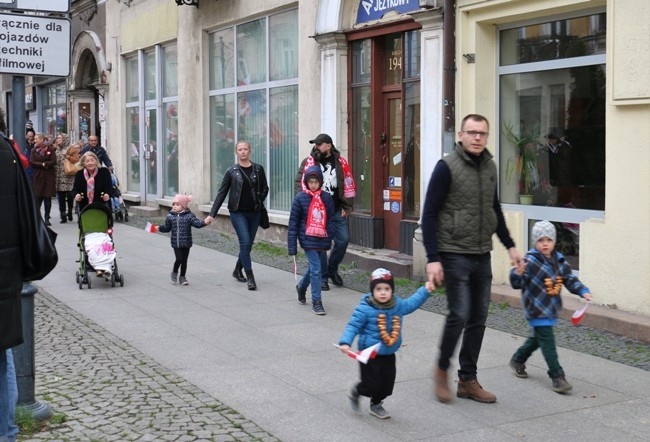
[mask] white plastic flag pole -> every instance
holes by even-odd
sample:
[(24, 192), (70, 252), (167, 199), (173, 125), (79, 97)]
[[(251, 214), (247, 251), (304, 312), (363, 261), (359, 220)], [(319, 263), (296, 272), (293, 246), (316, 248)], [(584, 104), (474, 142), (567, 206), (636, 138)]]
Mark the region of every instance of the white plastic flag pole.
[(295, 255), (293, 255), (293, 268), (294, 278), (297, 282), (298, 281), (297, 274), (297, 265)]

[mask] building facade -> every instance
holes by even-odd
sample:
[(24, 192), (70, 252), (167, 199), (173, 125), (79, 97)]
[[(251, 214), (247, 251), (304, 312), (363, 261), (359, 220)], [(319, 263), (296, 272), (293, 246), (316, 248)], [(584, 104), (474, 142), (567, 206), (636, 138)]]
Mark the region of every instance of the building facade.
[[(358, 191), (350, 221), (352, 243), (369, 249), (382, 248), (413, 257), (413, 274), (422, 277), (425, 261), (418, 224), (427, 181), (437, 161), (452, 149), (462, 116), (476, 112), (487, 116), (491, 124), (488, 147), (498, 163), (500, 196), (511, 231), (522, 253), (530, 246), (528, 234), (535, 220), (550, 219), (558, 229), (557, 245), (593, 292), (597, 302), (650, 315), (650, 283), (649, 172), (650, 107), (649, 8), (645, 0), (511, 0), (405, 1), (373, 0), (267, 1), (197, 0), (197, 6), (176, 4), (173, 0), (108, 0), (104, 2), (72, 1), (79, 23), (74, 39), (71, 75), (66, 82), (36, 83), (43, 90), (57, 86), (66, 97), (32, 110), (37, 123), (48, 127), (60, 108), (68, 114), (67, 131), (77, 137), (99, 132), (114, 162), (125, 199), (135, 204), (168, 207), (175, 192), (191, 193), (197, 203), (193, 210), (207, 212), (227, 167), (234, 162), (234, 143), (243, 138), (252, 144), (253, 160), (265, 166), (271, 190), (267, 202), (273, 227), (260, 235), (271, 241), (284, 240), (297, 166), (312, 148), (308, 140), (325, 131), (352, 166)], [(495, 243), (494, 260), (495, 283), (506, 283), (509, 263), (501, 244)], [(220, 226), (227, 228), (227, 211), (224, 207)]]

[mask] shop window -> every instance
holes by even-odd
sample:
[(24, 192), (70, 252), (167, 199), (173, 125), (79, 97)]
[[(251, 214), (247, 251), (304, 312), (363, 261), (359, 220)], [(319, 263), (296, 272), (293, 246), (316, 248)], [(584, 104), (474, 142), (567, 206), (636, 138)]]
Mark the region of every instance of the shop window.
[(355, 148), (351, 150), (352, 160), (352, 169), (357, 187), (357, 193), (354, 203), (354, 212), (359, 213), (370, 213), (372, 201), (372, 185), (371, 174), (372, 170), (371, 109), (370, 69), (371, 65), (371, 39), (351, 42), (352, 86), (352, 106), (351, 121), (356, 122), (351, 126), (352, 134), (352, 144)]
[(605, 205), (605, 143), (606, 131), (605, 108), (605, 49), (606, 19), (603, 13), (500, 30), (499, 91), (499, 118), (490, 131), (498, 141), (498, 157), (500, 174), (499, 191), (502, 203), (516, 205), (524, 214), (531, 228), (537, 219), (549, 219), (556, 226), (558, 238), (556, 246), (577, 270), (579, 262), (579, 223), (588, 218), (603, 216)]
[(67, 133), (66, 89), (65, 82), (47, 86), (42, 89), (43, 117), (47, 133), (53, 139), (58, 133)]
[(126, 98), (125, 126), (126, 130), (126, 156), (131, 159), (127, 164), (127, 189), (131, 192), (170, 197), (179, 192), (178, 83), (177, 45), (154, 46), (125, 58), (126, 74), (125, 84)]
[(270, 184), (270, 193), (266, 204), (272, 210), (289, 211), (293, 197), (293, 184), (298, 162), (298, 20), (298, 10), (290, 10), (213, 32), (209, 36), (209, 79), (210, 131), (211, 135), (210, 156), (211, 195), (215, 197), (225, 171), (235, 161), (234, 144), (238, 139), (250, 142), (252, 152), (252, 159), (265, 167)]

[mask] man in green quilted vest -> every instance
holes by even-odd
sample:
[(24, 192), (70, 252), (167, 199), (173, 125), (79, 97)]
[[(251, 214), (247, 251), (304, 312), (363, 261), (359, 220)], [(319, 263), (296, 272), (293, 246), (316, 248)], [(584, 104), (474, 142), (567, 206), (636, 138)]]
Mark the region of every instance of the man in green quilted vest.
[(493, 156), (486, 148), (489, 134), (489, 124), (486, 118), (477, 114), (469, 114), (462, 121), (457, 141), (452, 152), (437, 163), (429, 182), (422, 217), (423, 240), (427, 256), (427, 279), (440, 287), (444, 281), (449, 310), (440, 343), (440, 353), (434, 372), (434, 392), (439, 402), (450, 402), (452, 398), (449, 386), (448, 369), (459, 338), (463, 334), (459, 357), (457, 397), (468, 398), (484, 403), (496, 403), (496, 396), (481, 387), (477, 379), (477, 364), (484, 334), (490, 298), (492, 278), (491, 263), (492, 235), (496, 233), (499, 239), (506, 248), (513, 263), (518, 266), (522, 259), (514, 244), (506, 225), (497, 193), (498, 176)]

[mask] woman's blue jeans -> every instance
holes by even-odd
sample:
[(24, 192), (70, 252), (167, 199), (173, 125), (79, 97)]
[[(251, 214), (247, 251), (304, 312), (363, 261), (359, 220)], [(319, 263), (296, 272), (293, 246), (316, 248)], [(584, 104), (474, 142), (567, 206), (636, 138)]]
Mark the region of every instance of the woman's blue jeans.
[(322, 282), (321, 269), (321, 260), (320, 256), (322, 252), (315, 250), (304, 250), (308, 261), (308, 269), (303, 275), (298, 284), (299, 290), (306, 290), (311, 284), (311, 289), (312, 303), (321, 300), (321, 286)]
[(477, 378), (477, 364), (483, 340), (490, 299), (492, 276), (490, 253), (477, 255), (449, 253), (440, 253), (444, 273), (445, 287), (449, 310), (440, 344), (440, 353), (438, 367), (446, 371), (449, 367), (451, 359), (461, 334), (463, 335), (459, 356), (460, 368), (458, 372), (459, 378), (464, 381)]
[(15, 412), (18, 396), (17, 383), (14, 363), (11, 349), (0, 351), (0, 441), (15, 442), (17, 437), (18, 428), (15, 424)]
[(244, 270), (248, 271), (252, 270), (251, 252), (253, 243), (258, 229), (261, 215), (258, 211), (252, 212), (230, 212), (230, 220), (237, 235), (239, 242), (240, 251), (239, 252), (239, 257), (243, 266)]

